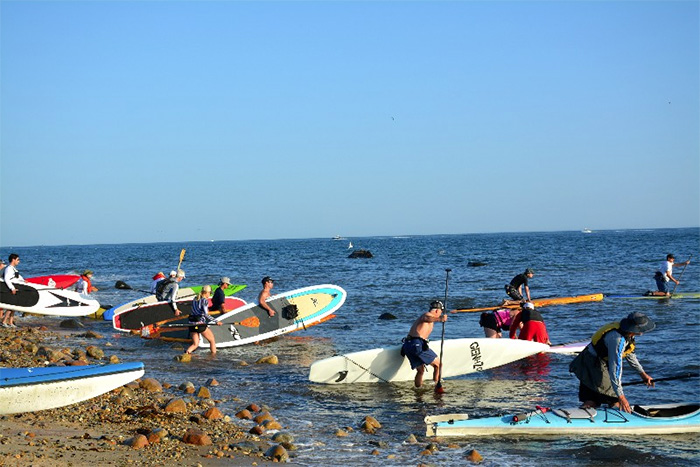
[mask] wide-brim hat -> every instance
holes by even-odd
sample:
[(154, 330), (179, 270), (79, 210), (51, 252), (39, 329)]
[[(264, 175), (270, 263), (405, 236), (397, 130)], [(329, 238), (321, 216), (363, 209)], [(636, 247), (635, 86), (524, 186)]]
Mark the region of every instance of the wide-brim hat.
[(632, 312), (625, 318), (620, 321), (620, 330), (624, 332), (639, 333), (649, 332), (656, 328), (655, 322), (641, 312)]

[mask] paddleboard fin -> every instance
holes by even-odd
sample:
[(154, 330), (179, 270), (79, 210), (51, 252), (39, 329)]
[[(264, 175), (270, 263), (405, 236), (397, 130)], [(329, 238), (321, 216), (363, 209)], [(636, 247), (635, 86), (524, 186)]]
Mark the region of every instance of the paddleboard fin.
[(346, 370), (338, 372), (339, 374), (338, 380), (337, 378), (335, 381), (336, 383), (339, 382), (343, 381), (347, 376), (348, 372), (349, 371)]
[(241, 337), (236, 327), (232, 324), (229, 326), (229, 330), (234, 340), (241, 340)]

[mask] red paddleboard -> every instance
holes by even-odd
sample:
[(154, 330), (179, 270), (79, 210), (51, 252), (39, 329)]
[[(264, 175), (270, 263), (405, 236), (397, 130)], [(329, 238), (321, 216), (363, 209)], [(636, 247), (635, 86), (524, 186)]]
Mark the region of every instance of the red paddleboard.
[(68, 288), (77, 283), (80, 278), (80, 275), (52, 275), (50, 276), (42, 276), (34, 277), (26, 279), (26, 282), (34, 283), (62, 289)]

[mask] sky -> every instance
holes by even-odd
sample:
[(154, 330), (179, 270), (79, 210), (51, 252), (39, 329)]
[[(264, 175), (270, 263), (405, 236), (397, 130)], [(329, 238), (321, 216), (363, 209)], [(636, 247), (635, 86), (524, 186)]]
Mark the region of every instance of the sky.
[(13, 246), (408, 235), (688, 227), (700, 227), (700, 9), (698, 1), (386, 1), (269, 1), (0, 1), (0, 246)]

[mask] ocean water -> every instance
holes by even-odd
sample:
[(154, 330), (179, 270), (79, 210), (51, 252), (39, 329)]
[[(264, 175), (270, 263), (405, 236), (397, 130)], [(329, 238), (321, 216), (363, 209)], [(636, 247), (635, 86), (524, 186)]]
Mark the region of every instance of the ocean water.
[[(669, 251), (681, 262), (700, 249), (700, 231), (691, 229), (485, 234), (348, 238), (340, 241), (327, 238), (266, 241), (229, 241), (73, 246), (1, 247), (0, 255), (21, 254), (20, 270), (25, 277), (93, 269), (94, 283), (100, 290), (94, 295), (103, 304), (119, 304), (142, 296), (139, 292), (113, 288), (118, 279), (137, 289), (148, 289), (152, 275), (176, 268), (181, 249), (187, 249), (182, 267), (188, 273), (184, 285), (215, 283), (222, 274), (249, 286), (238, 295), (249, 302), (256, 298), (263, 275), (276, 278), (274, 293), (322, 283), (338, 284), (348, 292), (347, 300), (335, 319), (267, 344), (220, 350), (215, 360), (202, 350), (187, 366), (172, 361), (179, 351), (168, 345), (114, 332), (109, 322), (85, 320), (85, 325), (104, 335), (103, 343), (123, 361), (144, 361), (148, 375), (175, 384), (188, 380), (200, 384), (213, 376), (223, 384), (215, 389), (215, 398), (236, 398), (270, 406), (275, 416), (296, 437), (295, 463), (311, 465), (336, 465), (358, 462), (371, 465), (416, 465), (422, 462), (440, 465), (465, 465), (464, 453), (474, 448), (484, 456), (484, 465), (548, 465), (563, 462), (574, 466), (617, 465), (698, 465), (700, 459), (699, 435), (642, 437), (568, 438), (489, 437), (442, 441), (438, 453), (428, 457), (418, 454), (433, 439), (425, 439), (424, 416), (445, 413), (468, 413), (470, 417), (490, 416), (542, 406), (577, 406), (578, 380), (567, 372), (571, 356), (535, 357), (481, 373), (445, 380), (445, 394), (435, 397), (431, 383), (416, 391), (411, 383), (338, 386), (309, 384), (308, 371), (311, 362), (338, 354), (398, 344), (432, 299), (445, 299), (446, 284), (448, 309), (495, 305), (504, 297), (503, 285), (528, 266), (537, 272), (531, 283), (532, 298), (597, 293), (641, 293), (654, 288), (653, 274)], [(638, 339), (638, 355), (647, 372), (656, 378), (700, 369), (700, 300), (641, 300), (607, 299), (601, 302), (541, 308), (553, 344), (588, 339), (601, 324), (620, 319), (635, 310), (654, 318), (658, 328)], [(653, 390), (643, 386), (629, 386), (625, 391), (632, 404), (700, 401), (700, 381), (693, 379), (660, 383)], [(445, 326), (445, 338), (483, 337), (478, 313), (451, 314)], [(700, 258), (694, 256), (691, 266), (675, 268), (676, 278), (683, 274), (677, 292), (700, 292)], [(384, 426), (374, 437), (355, 431), (345, 438), (334, 437), (336, 428), (357, 427), (365, 415), (373, 415)], [(18, 324), (57, 326), (60, 318), (18, 318)], [(373, 253), (372, 259), (349, 259), (348, 242)], [(279, 356), (280, 365), (239, 365), (270, 354)], [(240, 409), (239, 402), (225, 402), (221, 408), (231, 414)], [(636, 373), (626, 366), (624, 380), (637, 380)], [(397, 316), (396, 320), (377, 320), (385, 311)], [(410, 433), (418, 436), (418, 445), (404, 443)], [(369, 455), (376, 446), (370, 442), (383, 442), (378, 456)], [(440, 339), (441, 326), (436, 324), (432, 339)], [(469, 261), (487, 263), (480, 267), (468, 267)]]

